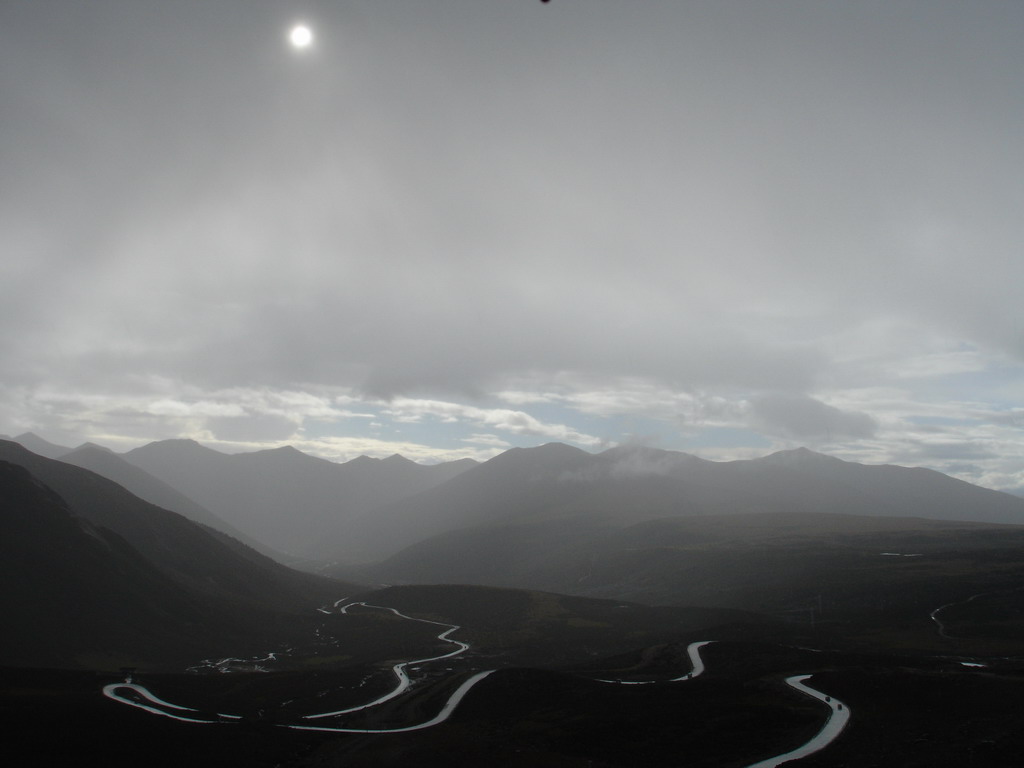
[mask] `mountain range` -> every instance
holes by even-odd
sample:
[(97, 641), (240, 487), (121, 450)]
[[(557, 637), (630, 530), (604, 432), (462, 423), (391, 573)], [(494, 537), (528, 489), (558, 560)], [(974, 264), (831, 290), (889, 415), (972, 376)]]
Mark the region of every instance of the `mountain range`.
[[(685, 454), (642, 448), (617, 448), (594, 455), (557, 443), (536, 448), (511, 450), (440, 486), (376, 511), (377, 527), (365, 529), (390, 534), (391, 556), (362, 569), (336, 567), (328, 572), (360, 581), (395, 583), (476, 583), (663, 604), (785, 610), (794, 599), (812, 599), (823, 583), (838, 584), (851, 579), (866, 557), (873, 563), (885, 551), (914, 553), (957, 550), (973, 537), (982, 536), (990, 548), (1024, 531), (1024, 499), (975, 486), (926, 469), (860, 465), (797, 448), (750, 461), (710, 462)], [(390, 542), (383, 536), (373, 542), (380, 552)]]
[(366, 549), (380, 558), (435, 536), (496, 526), (534, 526), (571, 529), (576, 537), (588, 529), (620, 528), (649, 520), (745, 514), (821, 513), (882, 517), (917, 517), (937, 520), (1024, 524), (1024, 499), (976, 486), (927, 469), (860, 465), (798, 448), (747, 461), (711, 462), (683, 453), (627, 446), (593, 454), (558, 443), (528, 449), (512, 449), (439, 486), (378, 509), (353, 535), (366, 537)]
[[(225, 533), (257, 549), (261, 549), (265, 545), (247, 536), (230, 524), (173, 487), (128, 462), (122, 457), (109, 450), (93, 444), (87, 443), (58, 456), (59, 461), (86, 469), (113, 481), (135, 495), (159, 507), (176, 512), (191, 520)], [(267, 554), (274, 556), (271, 549)]]
[(706, 461), (690, 454), (626, 445), (594, 454), (560, 443), (509, 450), (481, 464), (467, 460), (425, 467), (397, 455), (384, 459), (360, 458), (340, 464), (309, 456), (291, 447), (229, 455), (188, 440), (158, 441), (119, 455), (90, 445), (64, 450), (33, 435), (21, 435), (17, 441), (59, 455), (60, 460), (94, 470), (150, 502), (210, 526), (289, 563), (339, 562), (342, 566), (383, 561), (414, 545), (421, 555), (434, 537), (486, 540), (494, 527), (521, 535), (521, 557), (529, 558), (569, 537), (578, 540), (655, 520), (767, 514), (827, 514), (1008, 524), (1024, 524), (1024, 499), (973, 485), (928, 469), (864, 465), (801, 449), (778, 452), (758, 459), (726, 462)]
[(220, 453), (189, 440), (168, 440), (147, 445), (122, 455), (125, 461), (174, 487), (245, 534), (270, 547), (297, 558), (318, 559), (359, 556), (359, 552), (349, 542), (353, 521), (372, 509), (441, 484), (476, 464), (467, 460), (425, 467), (397, 455), (382, 460), (363, 457), (341, 464), (310, 456), (290, 447), (231, 455)]
[(353, 520), (372, 509), (438, 485), (477, 464), (467, 459), (429, 466), (417, 464), (396, 454), (383, 460), (362, 456), (342, 464), (316, 458), (290, 447), (239, 454), (225, 454), (190, 440), (159, 440), (121, 455), (87, 442), (75, 448), (57, 445), (29, 432), (12, 439), (35, 454), (86, 468), (119, 484), (149, 502), (219, 530), (280, 561), (298, 565), (325, 559), (365, 559), (355, 547), (348, 545)]

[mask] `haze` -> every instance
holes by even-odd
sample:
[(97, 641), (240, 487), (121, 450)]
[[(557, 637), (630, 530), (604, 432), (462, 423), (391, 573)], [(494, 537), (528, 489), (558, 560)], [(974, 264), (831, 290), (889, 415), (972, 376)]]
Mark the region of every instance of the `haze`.
[[(557, 440), (594, 450), (625, 442), (647, 442), (721, 461), (803, 444), (852, 461), (925, 465), (992, 488), (1024, 488), (1022, 178), (1024, 5), (1004, 2), (661, 2), (494, 0), (306, 2), (298, 9), (272, 2), (35, 2), (0, 4), (0, 234), (0, 433), (36, 432), (55, 442), (88, 439), (122, 450), (160, 439), (185, 436), (231, 452), (289, 444), (334, 460), (399, 453), (421, 462), (490, 457), (507, 448)], [(298, 11), (315, 34), (316, 45), (299, 55), (285, 40)]]

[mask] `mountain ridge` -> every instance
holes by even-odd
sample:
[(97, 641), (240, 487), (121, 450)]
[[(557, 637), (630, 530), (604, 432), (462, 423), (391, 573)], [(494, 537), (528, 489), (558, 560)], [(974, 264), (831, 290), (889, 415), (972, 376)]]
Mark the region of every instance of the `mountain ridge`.
[(108, 449), (87, 443), (61, 456), (56, 460), (86, 469), (111, 480), (140, 498), (157, 506), (177, 513), (193, 521), (217, 530), (250, 546), (279, 561), (281, 556), (240, 531), (168, 484), (130, 463)]
[(308, 455), (290, 446), (248, 453), (224, 454), (191, 441), (156, 441), (123, 454), (124, 459), (173, 487), (253, 539), (293, 557), (306, 559), (333, 558), (349, 536), (349, 522), (372, 509), (444, 482), (470, 468), (463, 462), (423, 466), (403, 458), (372, 459), (364, 456), (342, 464)]
[(310, 595), (332, 586), (318, 577), (291, 570), (226, 535), (141, 499), (115, 482), (84, 468), (36, 455), (16, 442), (0, 441), (0, 460), (23, 467), (36, 479), (57, 494), (74, 514), (88, 520), (97, 527), (108, 529), (122, 538), (169, 579), (197, 592), (236, 601), (289, 606), (306, 602)]
[(1018, 497), (973, 485), (931, 470), (849, 462), (804, 448), (777, 452), (761, 458), (715, 463), (685, 453), (641, 447), (619, 447), (595, 455), (559, 443), (536, 447), (513, 449), (471, 469), (444, 484), (372, 511), (361, 523), (364, 529), (353, 533), (368, 552), (387, 557), (416, 542), (457, 529), (585, 517), (595, 525), (626, 525), (657, 518), (766, 512), (830, 512), (870, 516), (913, 517), (998, 523), (1024, 524), (1024, 505)]
[(34, 453), (49, 458), (56, 458), (73, 450), (73, 448), (53, 443), (31, 432), (26, 432), (9, 439), (22, 445)]

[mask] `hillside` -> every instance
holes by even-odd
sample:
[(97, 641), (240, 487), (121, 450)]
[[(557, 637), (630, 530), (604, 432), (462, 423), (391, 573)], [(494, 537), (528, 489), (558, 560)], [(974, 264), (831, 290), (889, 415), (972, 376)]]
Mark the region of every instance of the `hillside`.
[[(154, 505), (177, 513), (193, 521), (213, 528), (240, 540), (244, 540), (244, 536), (229, 524), (169, 485), (126, 461), (115, 453), (97, 446), (85, 445), (59, 456), (60, 461), (86, 469), (111, 480), (140, 498)], [(250, 546), (252, 542), (246, 541)]]
[(79, 467), (35, 455), (16, 443), (0, 440), (0, 459), (23, 467), (63, 499), (70, 511), (98, 528), (109, 530), (121, 538), (162, 574), (183, 587), (218, 599), (261, 606), (275, 606), (287, 610), (314, 606), (347, 587), (331, 580), (298, 572), (285, 567), (226, 535), (199, 525), (175, 513), (155, 506), (137, 497), (112, 481)]
[(23, 446), (34, 453), (49, 458), (56, 459), (74, 450), (69, 447), (56, 444), (46, 440), (31, 432), (25, 432), (13, 438), (6, 438)]
[(420, 465), (396, 455), (385, 459), (362, 457), (340, 464), (309, 456), (291, 447), (229, 455), (202, 446), (191, 440), (168, 440), (149, 444), (124, 454), (123, 459), (178, 490), (248, 536), (272, 548), (298, 558), (335, 557), (339, 551), (353, 551), (347, 542), (351, 532), (351, 521), (376, 506), (391, 503), (440, 484), (465, 471), (475, 463), (463, 461), (431, 466)]
[(463, 529), (426, 540), (375, 566), (356, 571), (363, 580), (400, 584), (467, 583), (546, 590), (575, 595), (636, 601), (650, 605), (699, 606), (756, 611), (801, 624), (815, 623), (837, 643), (878, 643), (883, 632), (888, 643), (938, 649), (946, 644), (929, 615), (934, 609), (979, 595), (989, 596), (949, 610), (947, 621), (957, 623), (958, 646), (982, 653), (1021, 653), (1024, 624), (1019, 615), (1024, 603), (1024, 527), (900, 518), (798, 513), (744, 514), (657, 519), (621, 528), (582, 526), (571, 520)]
[[(280, 608), (251, 599), (231, 600), (228, 589), (198, 590), (193, 579), (177, 578), (151, 563), (118, 534), (75, 514), (65, 501), (21, 466), (0, 461), (0, 585), (0, 610), (5, 618), (5, 630), (0, 637), (0, 654), (7, 665), (116, 669), (120, 666), (183, 666), (211, 656), (264, 651), (312, 632), (307, 618), (282, 613)], [(225, 561), (221, 574), (232, 566)]]
[(621, 527), (660, 518), (774, 513), (830, 513), (877, 517), (917, 517), (954, 521), (1024, 524), (1024, 499), (972, 485), (926, 469), (860, 465), (800, 449), (746, 461), (712, 462), (678, 452), (624, 446), (593, 455), (558, 443), (527, 449), (512, 449), (439, 486), (378, 509), (356, 521), (351, 534), (362, 544), (365, 560), (388, 556), (432, 536), (478, 527), (534, 525), (558, 527), (564, 523), (582, 532), (588, 527)]

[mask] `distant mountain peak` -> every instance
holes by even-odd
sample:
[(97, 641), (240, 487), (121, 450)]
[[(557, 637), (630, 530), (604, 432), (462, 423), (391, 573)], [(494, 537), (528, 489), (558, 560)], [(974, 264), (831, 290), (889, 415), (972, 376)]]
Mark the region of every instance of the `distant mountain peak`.
[(113, 453), (112, 450), (104, 446), (99, 445), (90, 441), (88, 441), (81, 444), (74, 449), (74, 451), (96, 450), (108, 453)]
[(693, 454), (681, 451), (657, 448), (650, 446), (635, 444), (620, 444), (605, 450), (596, 455), (612, 458), (627, 456), (664, 457), (669, 456), (681, 460), (700, 460)]
[(26, 432), (13, 438), (13, 441), (19, 444), (35, 454), (49, 458), (56, 458), (73, 450), (69, 447), (60, 445), (51, 442), (31, 432)]
[(543, 462), (578, 461), (584, 457), (592, 459), (593, 455), (579, 448), (560, 442), (550, 442), (539, 446), (531, 447), (514, 447), (490, 459), (484, 464), (512, 462)]
[(420, 466), (419, 464), (397, 453), (395, 453), (382, 459), (365, 455), (361, 455), (344, 463), (345, 466), (354, 467), (385, 466), (390, 467), (407, 466)]
[(257, 451), (256, 453), (283, 455), (300, 455), (304, 456), (308, 455), (291, 445), (287, 445), (276, 448)]
[(364, 466), (377, 463), (380, 460), (366, 455), (361, 455), (346, 462), (345, 465), (352, 466)]
[[(450, 467), (461, 466), (470, 467), (479, 465), (481, 463), (473, 458), (464, 458), (455, 460), (434, 465), (432, 466), (452, 466)], [(1022, 493), (1024, 493), (1024, 489), (1022, 489)]]
[(757, 459), (751, 460), (755, 463), (777, 467), (812, 467), (835, 466), (851, 463), (830, 455), (814, 451), (802, 446), (797, 448), (778, 451)]
[(204, 462), (217, 459), (227, 458), (227, 454), (221, 452), (205, 446), (192, 439), (184, 438), (175, 438), (151, 442), (133, 449), (122, 455), (131, 463), (135, 463), (139, 460), (182, 461), (195, 461)]
[(188, 451), (192, 452), (207, 451), (219, 452), (205, 446), (193, 439), (189, 438), (171, 438), (167, 439), (154, 441), (133, 450), (146, 452), (155, 450), (160, 451), (183, 452)]
[(821, 459), (831, 459), (836, 458), (825, 454), (814, 451), (804, 446), (778, 451), (768, 455), (766, 458), (777, 457), (788, 457), (804, 459), (814, 458)]
[(231, 459), (245, 463), (252, 462), (282, 462), (288, 465), (310, 465), (323, 463), (328, 464), (335, 464), (333, 462), (310, 455), (290, 445), (274, 448), (245, 453), (233, 454)]
[(703, 459), (685, 452), (658, 449), (653, 447), (633, 444), (616, 446), (597, 455), (604, 463), (606, 471), (617, 477), (671, 475), (689, 467), (706, 463)]
[(510, 471), (525, 476), (535, 473), (546, 475), (557, 475), (561, 473), (576, 471), (589, 464), (596, 459), (594, 455), (583, 450), (563, 443), (552, 442), (540, 446), (524, 448), (512, 448), (494, 457), (475, 468), (475, 472), (493, 473)]
[(543, 456), (550, 457), (565, 456), (592, 455), (579, 448), (561, 442), (553, 441), (539, 446), (523, 448), (513, 448), (500, 455), (530, 454), (536, 456)]
[(536, 447), (537, 448), (526, 450), (556, 450), (560, 451), (583, 452), (583, 450), (559, 441), (552, 441)]

